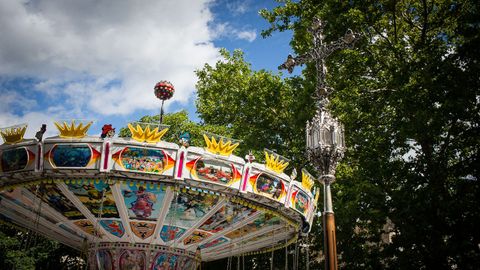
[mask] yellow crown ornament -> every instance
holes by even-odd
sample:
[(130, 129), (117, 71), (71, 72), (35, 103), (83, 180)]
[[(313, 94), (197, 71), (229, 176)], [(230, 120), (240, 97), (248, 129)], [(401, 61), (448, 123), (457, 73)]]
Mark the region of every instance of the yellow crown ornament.
[(54, 124), (60, 132), (59, 136), (63, 138), (81, 138), (85, 137), (88, 130), (93, 123), (93, 121), (88, 122), (85, 126), (84, 123), (80, 123), (77, 125), (75, 124), (75, 120), (71, 120), (70, 124), (65, 121), (61, 124), (58, 122), (54, 122)]
[(28, 125), (26, 124), (19, 124), (21, 125), (10, 126), (12, 127), (1, 128), (0, 133), (6, 145), (7, 144), (14, 144), (22, 141)]
[(168, 127), (164, 126), (163, 125), (163, 129), (159, 131), (160, 126), (158, 126), (152, 130), (150, 129), (150, 125), (146, 124), (145, 128), (141, 128), (143, 127), (138, 123), (137, 122), (135, 127), (131, 124), (129, 122), (128, 127), (129, 129), (132, 134), (132, 138), (137, 141), (139, 142), (156, 143), (160, 141), (161, 139), (169, 129)]
[(225, 156), (230, 156), (233, 152), (238, 146), (239, 145), (239, 141), (238, 141), (217, 135), (213, 134), (203, 134), (206, 145), (205, 149), (209, 152), (213, 154)]
[(310, 173), (307, 170), (303, 169), (302, 170), (302, 185), (306, 190), (310, 191), (314, 184), (314, 179)]
[(271, 170), (277, 173), (281, 174), (289, 164), (289, 160), (281, 156), (270, 150), (266, 149), (264, 151), (265, 154), (266, 168)]

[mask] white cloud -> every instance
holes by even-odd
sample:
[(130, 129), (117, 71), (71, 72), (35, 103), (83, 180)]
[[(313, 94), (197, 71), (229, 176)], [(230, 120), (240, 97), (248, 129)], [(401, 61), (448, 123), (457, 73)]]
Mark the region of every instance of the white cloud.
[(233, 13), (235, 15), (241, 15), (247, 12), (248, 11), (249, 1), (243, 0), (239, 1), (231, 1), (227, 3), (227, 7), (229, 11)]
[(257, 37), (256, 32), (255, 30), (239, 30), (233, 27), (228, 23), (218, 23), (214, 28), (214, 34), (215, 38), (227, 37), (229, 38), (245, 40), (249, 42), (253, 42), (256, 38)]
[[(196, 1), (185, 0), (173, 1), (163, 0), (139, 1), (53, 0), (19, 1), (0, 0), (0, 32), (2, 36), (0, 43), (0, 76), (9, 77), (31, 77), (37, 80), (35, 90), (52, 99), (58, 98), (61, 106), (55, 113), (72, 113), (129, 114), (138, 109), (151, 109), (158, 108), (160, 102), (153, 96), (153, 86), (157, 81), (165, 79), (170, 81), (177, 87), (173, 100), (186, 103), (194, 90), (195, 78), (193, 71), (202, 67), (204, 63), (214, 63), (218, 58), (218, 50), (211, 42), (217, 35), (209, 26), (213, 19), (208, 7), (210, 0)], [(41, 113), (26, 113), (17, 120), (32, 120), (44, 117)], [(0, 127), (5, 122), (5, 118), (15, 116), (1, 111)], [(239, 38), (251, 41), (252, 35), (236, 33)], [(0, 101), (0, 106), (4, 105), (6, 101)]]
[(236, 33), (236, 34), (239, 39), (243, 39), (248, 41), (251, 42), (255, 40), (256, 38), (256, 32), (254, 31), (240, 31)]

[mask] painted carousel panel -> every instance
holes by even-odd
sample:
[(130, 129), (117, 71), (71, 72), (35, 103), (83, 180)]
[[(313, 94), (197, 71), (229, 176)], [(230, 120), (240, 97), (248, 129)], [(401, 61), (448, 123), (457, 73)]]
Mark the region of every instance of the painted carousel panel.
[(173, 175), (173, 169), (175, 165), (175, 156), (176, 152), (153, 148), (130, 147), (118, 148), (115, 153), (111, 156), (115, 163), (114, 169), (118, 170), (138, 172), (166, 175)]
[(147, 220), (157, 220), (164, 201), (165, 194), (164, 190), (155, 186), (146, 185), (146, 186), (125, 183), (121, 185), (121, 190), (124, 200), (126, 206), (128, 210), (129, 217), (132, 219)]
[(187, 169), (190, 173), (190, 178), (196, 180), (211, 182), (227, 186), (234, 186), (238, 189), (240, 184), (242, 167), (238, 166), (231, 162), (210, 158), (205, 158), (194, 156), (186, 165)]
[(258, 231), (266, 226), (277, 225), (281, 224), (282, 222), (279, 218), (271, 214), (262, 213), (260, 216), (253, 221), (244, 226), (224, 235), (229, 238), (234, 239), (247, 236), (247, 235)]
[(186, 231), (186, 229), (180, 227), (174, 226), (170, 226), (166, 225), (164, 226), (163, 226), (161, 231), (160, 234), (161, 239), (165, 242), (167, 242), (180, 238)]
[(100, 250), (96, 253), (97, 269), (98, 270), (113, 270), (115, 269), (114, 264), (114, 260), (112, 255), (110, 251), (106, 250)]
[(99, 216), (103, 218), (119, 218), (118, 210), (116, 206), (115, 201), (110, 186), (102, 180), (96, 181), (93, 180), (89, 181), (81, 181), (81, 183), (73, 183), (67, 184), (68, 188), (72, 191), (83, 204), (94, 216)]
[(195, 230), (192, 234), (183, 240), (184, 245), (189, 245), (193, 244), (198, 243), (211, 236), (212, 234), (210, 233), (198, 230)]
[(156, 225), (155, 223), (141, 222), (130, 222), (130, 226), (133, 233), (138, 237), (144, 240), (148, 238), (153, 235), (154, 231), (155, 231)]
[(0, 172), (10, 172), (19, 171), (27, 169), (28, 165), (32, 164), (35, 158), (35, 154), (31, 151), (25, 147), (18, 147), (20, 148), (9, 149), (1, 152), (0, 165)]
[(146, 255), (144, 251), (142, 250), (124, 250), (120, 252), (119, 265), (119, 270), (146, 270)]
[(175, 254), (169, 254), (161, 252), (159, 252), (154, 259), (154, 260), (151, 266), (150, 270), (174, 270), (178, 269), (187, 270), (193, 270), (194, 263), (193, 259)]
[(293, 186), (289, 202), (289, 206), (300, 213), (304, 216), (307, 216), (308, 210), (309, 212), (311, 202), (311, 198), (306, 193), (296, 186)]
[(228, 227), (232, 226), (237, 223), (254, 214), (256, 210), (237, 204), (236, 204), (230, 202), (221, 208), (198, 228), (212, 233), (216, 233), (221, 231)]
[(221, 245), (228, 242), (230, 240), (224, 237), (221, 237), (216, 239), (212, 241), (211, 241), (199, 246), (200, 249), (212, 248), (213, 247)]
[(118, 220), (102, 220), (101, 219), (100, 224), (106, 231), (115, 236), (119, 238), (121, 238), (125, 233), (125, 229), (123, 225), (122, 221)]
[(56, 144), (45, 154), (48, 156), (50, 163), (53, 168), (84, 168), (89, 167), (93, 168), (96, 162), (99, 158), (101, 154), (98, 150), (87, 144)]
[(190, 228), (196, 223), (204, 216), (218, 203), (219, 197), (214, 195), (198, 193), (198, 194), (186, 193), (180, 193), (173, 198), (172, 202), (165, 220), (170, 225), (177, 225), (186, 228)]
[(74, 226), (75, 225), (83, 231), (93, 236), (98, 236), (101, 238), (103, 235), (96, 230), (94, 224), (89, 220), (78, 220), (73, 222)]
[(256, 194), (258, 194), (271, 199), (275, 200), (284, 204), (287, 192), (288, 183), (278, 177), (265, 173), (258, 172), (249, 177), (249, 187), (247, 190)]
[(51, 207), (57, 211), (68, 219), (72, 220), (85, 219), (85, 217), (77, 208), (60, 190), (55, 184), (42, 183), (38, 185), (38, 189), (34, 186), (28, 187), (28, 190), (34, 195), (40, 198)]

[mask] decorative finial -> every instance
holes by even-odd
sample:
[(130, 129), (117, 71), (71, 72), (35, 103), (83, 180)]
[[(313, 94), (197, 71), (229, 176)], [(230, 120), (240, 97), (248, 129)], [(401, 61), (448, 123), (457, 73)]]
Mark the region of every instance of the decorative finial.
[(238, 147), (239, 143), (239, 141), (224, 137), (214, 134), (204, 134), (204, 139), (206, 143), (206, 147), (205, 149), (209, 152), (216, 155), (229, 156), (233, 153), (234, 150)]
[(312, 176), (307, 170), (303, 169), (302, 170), (302, 185), (306, 190), (311, 191), (312, 186), (314, 185), (314, 181)]
[(157, 83), (154, 87), (154, 92), (156, 97), (162, 101), (161, 105), (160, 114), (159, 124), (162, 124), (163, 121), (164, 109), (163, 110), (165, 100), (172, 98), (175, 91), (173, 84), (168, 81), (163, 80)]
[[(135, 127), (130, 123), (129, 122), (128, 127), (132, 134), (132, 138), (137, 141), (140, 142), (155, 143), (159, 142), (164, 135), (168, 130), (169, 128), (165, 126), (158, 126), (152, 130), (150, 128), (150, 124), (147, 123), (145, 128), (141, 128), (143, 127), (138, 123), (137, 122)], [(159, 131), (160, 127), (164, 128)]]
[(46, 124), (42, 124), (42, 125), (39, 131), (35, 133), (37, 134), (35, 136), (37, 140), (41, 142), (43, 138), (43, 136), (46, 131)]
[(245, 156), (245, 160), (246, 160), (250, 163), (251, 163), (255, 160), (255, 156), (253, 155), (252, 151), (248, 151), (250, 152)]
[(54, 122), (55, 126), (56, 126), (60, 133), (59, 136), (63, 138), (81, 138), (85, 137), (88, 130), (93, 123), (92, 121), (88, 122), (85, 126), (83, 122), (75, 126), (75, 120), (72, 120), (69, 125), (65, 120), (61, 125), (59, 122)]
[(3, 128), (0, 131), (0, 133), (3, 139), (6, 144), (13, 144), (18, 143), (22, 141), (28, 125), (26, 124), (23, 124), (19, 125)]
[(112, 138), (115, 134), (115, 128), (113, 128), (111, 124), (105, 124), (102, 128), (101, 138), (103, 139), (108, 138)]
[(179, 137), (179, 141), (180, 145), (184, 147), (188, 147), (190, 145), (191, 137), (189, 133), (187, 132), (182, 133)]
[(265, 148), (264, 152), (265, 154), (266, 168), (271, 170), (277, 173), (281, 174), (289, 164), (289, 160), (284, 157), (283, 157), (272, 151)]
[(297, 171), (294, 167), (291, 173), (290, 177), (292, 181), (296, 179), (297, 175)]

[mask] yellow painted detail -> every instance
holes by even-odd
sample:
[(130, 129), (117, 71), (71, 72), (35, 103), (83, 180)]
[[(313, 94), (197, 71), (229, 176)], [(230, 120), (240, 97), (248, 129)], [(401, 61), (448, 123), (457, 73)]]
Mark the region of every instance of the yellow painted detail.
[(270, 154), (266, 151), (263, 153), (265, 153), (266, 167), (271, 170), (277, 173), (281, 174), (289, 164), (289, 163), (284, 160), (278, 155), (274, 154), (275, 153)]
[(59, 136), (63, 138), (81, 138), (85, 137), (88, 130), (93, 123), (92, 121), (91, 121), (84, 126), (83, 123), (76, 125), (74, 120), (73, 119), (69, 125), (66, 121), (61, 124), (57, 122), (54, 122), (55, 126), (56, 126), (60, 133)]
[(132, 124), (128, 124), (128, 127), (132, 134), (132, 138), (137, 141), (140, 142), (155, 143), (159, 142), (168, 130), (170, 128), (165, 128), (160, 131), (159, 132), (159, 127), (157, 127), (152, 130), (150, 130), (150, 126), (147, 125), (144, 129), (138, 124), (134, 127)]
[(3, 139), (6, 144), (14, 144), (23, 141), (23, 138), (26, 131), (27, 126), (23, 126), (19, 126), (8, 128), (5, 129), (0, 132)]
[(205, 134), (203, 135), (207, 146), (205, 149), (209, 152), (217, 155), (228, 156), (232, 154), (234, 150), (238, 147), (239, 143), (233, 143), (233, 145), (231, 140), (224, 140), (224, 138), (218, 138), (218, 143), (214, 136), (210, 137)]
[(316, 206), (318, 202), (320, 194), (320, 191), (317, 187), (316, 189), (316, 193), (314, 201), (315, 201), (314, 205)]
[(314, 181), (309, 173), (304, 170), (302, 170), (302, 185), (306, 190), (310, 191), (313, 185), (314, 185)]

